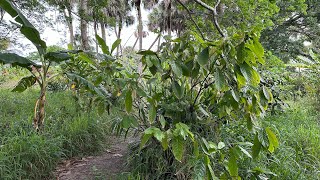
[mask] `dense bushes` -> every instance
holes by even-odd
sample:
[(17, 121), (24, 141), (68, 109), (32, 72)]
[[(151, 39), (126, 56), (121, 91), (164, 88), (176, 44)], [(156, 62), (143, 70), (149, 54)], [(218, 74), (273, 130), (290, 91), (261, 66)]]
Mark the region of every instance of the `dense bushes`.
[(34, 102), (32, 101), (37, 94), (36, 90), (29, 90), (20, 94), (10, 92), (6, 90), (0, 90), (0, 108), (1, 112), (0, 117), (0, 177), (6, 179), (43, 179), (50, 176), (56, 165), (62, 158), (66, 158), (74, 156), (79, 156), (96, 153), (104, 147), (107, 132), (108, 120), (108, 116), (100, 117), (93, 112), (90, 114), (77, 113), (75, 103), (71, 95), (67, 92), (55, 93), (49, 94), (48, 99), (48, 113), (46, 118), (45, 129), (43, 133), (39, 133), (35, 132), (31, 124), (32, 118), (32, 110)]

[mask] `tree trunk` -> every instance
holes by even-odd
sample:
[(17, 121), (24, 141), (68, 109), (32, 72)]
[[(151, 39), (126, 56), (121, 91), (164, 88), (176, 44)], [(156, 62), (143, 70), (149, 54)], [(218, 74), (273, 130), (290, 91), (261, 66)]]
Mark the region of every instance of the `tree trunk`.
[[(94, 20), (94, 28), (95, 38), (97, 36), (98, 32), (97, 31), (97, 27), (98, 25), (96, 20)], [(98, 52), (98, 44), (97, 40), (95, 40), (96, 50), (97, 54)]]
[(102, 22), (100, 23), (101, 29), (102, 40), (103, 38), (105, 42), (106, 40), (106, 34), (105, 27), (105, 23)]
[(139, 44), (139, 49), (141, 52), (142, 48), (143, 34), (143, 26), (142, 21), (141, 6), (141, 0), (139, 0), (137, 4), (138, 18), (138, 23), (139, 21), (138, 28)]
[[(139, 46), (139, 51), (143, 50), (142, 49), (143, 33), (142, 15), (141, 12), (141, 0), (138, 0), (136, 4), (136, 6), (138, 13), (138, 22), (139, 22), (138, 26), (138, 30)], [(141, 61), (139, 61), (138, 66), (138, 72), (141, 76), (142, 72), (142, 66), (143, 66)]]
[(42, 87), (40, 92), (40, 96), (36, 103), (35, 108), (35, 113), (34, 122), (33, 124), (35, 129), (38, 131), (42, 130), (44, 122), (45, 114), (46, 95), (46, 87)]
[(88, 7), (87, 6), (87, 0), (81, 0), (80, 3), (80, 17), (81, 15), (80, 26), (81, 35), (82, 49), (85, 50), (90, 50), (89, 40), (88, 35), (88, 28), (86, 19)]
[[(63, 9), (64, 16), (66, 20), (69, 31), (69, 38), (70, 42), (69, 43), (74, 47), (75, 45), (73, 27), (73, 21), (72, 16), (71, 7), (67, 7), (64, 11)], [(68, 14), (67, 16), (66, 9), (68, 13)]]
[(170, 1), (168, 7), (169, 20), (168, 18), (169, 23), (168, 34), (171, 39), (172, 29), (172, 4), (171, 0)]
[[(122, 24), (123, 22), (122, 21), (122, 17), (120, 17), (120, 19), (118, 29), (118, 34), (117, 39), (121, 39)], [(119, 51), (121, 47), (121, 43), (117, 48), (117, 56), (119, 56)]]

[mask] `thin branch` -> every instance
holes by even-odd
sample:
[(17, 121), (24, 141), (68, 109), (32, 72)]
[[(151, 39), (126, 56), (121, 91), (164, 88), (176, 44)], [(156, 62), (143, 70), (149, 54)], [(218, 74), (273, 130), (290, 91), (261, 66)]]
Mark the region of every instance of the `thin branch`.
[(191, 20), (196, 27), (200, 34), (203, 40), (205, 40), (205, 38), (203, 34), (203, 33), (198, 25), (193, 18), (192, 15), (191, 11), (179, 0), (175, 0), (182, 6), (184, 6), (182, 7), (186, 10), (188, 14), (191, 19)]
[(200, 0), (193, 0), (197, 3), (206, 9), (212, 12), (213, 14), (214, 24), (220, 35), (225, 38), (226, 36), (223, 32), (218, 22), (217, 18), (218, 14), (217, 15), (217, 10), (216, 10), (219, 4), (220, 4), (220, 0), (218, 0), (217, 5), (216, 3), (215, 7), (212, 7), (208, 5)]

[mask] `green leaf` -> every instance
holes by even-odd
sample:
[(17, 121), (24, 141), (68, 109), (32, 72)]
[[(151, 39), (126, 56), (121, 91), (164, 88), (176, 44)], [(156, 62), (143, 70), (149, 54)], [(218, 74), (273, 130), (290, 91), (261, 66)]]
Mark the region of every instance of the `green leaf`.
[(259, 140), (258, 135), (257, 133), (255, 136), (254, 142), (252, 143), (254, 143), (252, 147), (252, 155), (253, 159), (256, 159), (258, 156), (260, 152), (262, 146)]
[(27, 76), (29, 77), (25, 77), (20, 80), (17, 85), (12, 91), (13, 92), (22, 92), (26, 90), (28, 88), (32, 86), (36, 83), (36, 77), (32, 76)]
[(238, 168), (236, 160), (235, 154), (232, 152), (230, 157), (228, 161), (228, 170), (233, 180), (234, 179), (238, 179)]
[(147, 95), (143, 88), (139, 87), (138, 86), (136, 90), (138, 95), (142, 97), (147, 97)]
[(16, 8), (13, 4), (13, 3), (7, 0), (1, 0), (0, 3), (0, 7), (12, 16), (12, 18), (14, 18), (16, 22), (20, 23), (22, 26), (20, 29), (21, 33), (34, 44), (37, 48), (39, 52), (39, 53), (44, 54), (46, 50), (46, 43), (40, 38), (40, 34), (32, 24), (26, 18), (21, 12), (21, 11)]
[(199, 54), (198, 59), (198, 61), (201, 66), (203, 66), (207, 64), (209, 60), (209, 47), (206, 47), (206, 48), (202, 50), (203, 51)]
[(149, 121), (151, 125), (155, 120), (157, 114), (156, 107), (153, 105), (152, 104), (149, 110)]
[(153, 135), (154, 134), (144, 134), (141, 140), (140, 147), (141, 150), (144, 146), (149, 140)]
[(156, 128), (154, 129), (154, 133), (153, 133), (155, 138), (160, 142), (162, 142), (163, 138), (165, 138), (165, 135), (160, 129)]
[(13, 53), (0, 53), (0, 62), (4, 64), (12, 64), (12, 66), (18, 66), (22, 67), (27, 68), (32, 65), (37, 67), (41, 67), (42, 66), (38, 65), (31, 61), (26, 58), (25, 58)]
[[(210, 160), (208, 164), (207, 162), (207, 169), (209, 173), (208, 174), (208, 179), (217, 180), (219, 179), (215, 176), (215, 175), (212, 167), (210, 162)], [(209, 159), (207, 155), (206, 157), (208, 159)]]
[(240, 146), (238, 146), (241, 151), (247, 156), (252, 159), (252, 157), (248, 151), (242, 147)]
[(21, 33), (37, 47), (39, 53), (41, 54), (45, 54), (47, 46), (46, 45), (45, 41), (42, 40), (40, 36), (40, 33), (33, 27), (22, 26), (20, 29)]
[(276, 136), (268, 126), (266, 129), (265, 128), (268, 137), (269, 143), (269, 149), (268, 147), (269, 152), (273, 153), (276, 148), (278, 148), (279, 144), (278, 140)]
[(182, 73), (182, 68), (178, 63), (174, 62), (172, 64), (171, 62), (171, 67), (175, 75), (179, 78), (181, 77), (183, 72)]
[(161, 115), (160, 114), (159, 119), (161, 126), (161, 128), (164, 129), (166, 125), (166, 121), (163, 115)]
[(146, 50), (144, 51), (140, 51), (136, 54), (147, 56), (145, 55), (155, 55), (156, 57), (157, 53), (155, 52), (150, 50)]
[(121, 39), (118, 39), (112, 44), (111, 55), (115, 49), (121, 44)]
[(224, 90), (223, 89), (225, 85), (225, 80), (224, 75), (220, 69), (218, 68), (217, 67), (215, 74), (215, 85), (218, 91)]
[(162, 146), (164, 151), (168, 149), (169, 143), (168, 144), (169, 139), (168, 138), (168, 134), (166, 133), (164, 133), (164, 137), (162, 139), (161, 144)]
[(218, 145), (218, 149), (220, 150), (224, 148), (225, 147), (225, 143), (223, 142), (219, 142)]
[(240, 70), (243, 76), (247, 81), (248, 82), (255, 86), (259, 84), (260, 82), (260, 77), (258, 73), (251, 67), (246, 63), (242, 63), (241, 65), (240, 63)]
[(245, 42), (243, 42), (238, 46), (237, 51), (237, 59), (239, 63), (243, 63), (245, 60), (246, 55), (245, 46)]
[(138, 124), (137, 120), (132, 116), (131, 116), (125, 115), (127, 116), (124, 116), (121, 122), (121, 124), (122, 128), (127, 129), (131, 127), (136, 127)]
[(104, 54), (111, 55), (109, 51), (109, 48), (106, 44), (106, 43), (103, 38), (102, 38), (98, 35), (96, 35), (96, 38), (101, 49)]
[(191, 70), (193, 69), (189, 69), (187, 65), (183, 63), (181, 65), (182, 70), (182, 74), (187, 77), (190, 77), (191, 73)]
[(254, 37), (252, 42), (248, 46), (253, 53), (254, 51), (255, 56), (256, 56), (259, 63), (264, 64), (265, 62), (264, 58), (263, 60), (264, 54), (264, 49), (262, 45), (259, 41), (259, 38), (258, 37)]
[(93, 60), (91, 58), (90, 59), (86, 53), (81, 52), (80, 54), (79, 52), (79, 56), (80, 58), (79, 59), (83, 61), (92, 65), (94, 65), (95, 64)]
[(196, 78), (199, 74), (200, 66), (198, 62), (195, 62), (195, 64), (192, 70), (191, 74), (192, 78)]
[(183, 157), (185, 145), (185, 142), (181, 136), (174, 136), (174, 139), (173, 137), (171, 145), (172, 147), (172, 151), (174, 155), (175, 159), (176, 158), (180, 163)]
[(44, 57), (46, 58), (44, 59), (46, 59), (53, 62), (60, 63), (60, 62), (68, 60), (72, 58), (67, 52), (63, 52), (62, 51), (58, 52), (50, 52), (46, 53)]
[(232, 89), (231, 92), (232, 96), (236, 102), (239, 102), (240, 98), (238, 93)]
[(267, 87), (263, 86), (263, 93), (264, 97), (269, 101), (267, 102), (271, 102), (272, 100), (272, 94)]
[(132, 101), (133, 103), (132, 94), (132, 90), (128, 90), (126, 94), (125, 103), (125, 107), (127, 112), (130, 113), (132, 109)]
[(183, 96), (184, 92), (184, 88), (181, 86), (180, 85), (177, 81), (173, 81), (172, 87), (173, 89), (173, 91), (175, 95), (178, 99), (181, 99)]

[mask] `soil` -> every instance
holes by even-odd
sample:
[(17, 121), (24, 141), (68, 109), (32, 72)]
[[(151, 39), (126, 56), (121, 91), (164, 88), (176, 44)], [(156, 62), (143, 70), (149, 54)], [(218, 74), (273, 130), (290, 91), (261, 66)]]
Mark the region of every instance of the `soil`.
[(117, 137), (112, 136), (110, 139), (110, 148), (98, 156), (92, 156), (81, 158), (77, 158), (64, 161), (60, 164), (58, 166), (54, 174), (57, 180), (97, 180), (95, 179), (111, 180), (116, 179), (117, 175), (126, 170), (125, 163), (125, 156), (128, 151), (128, 144), (136, 141), (132, 138), (124, 140)]

